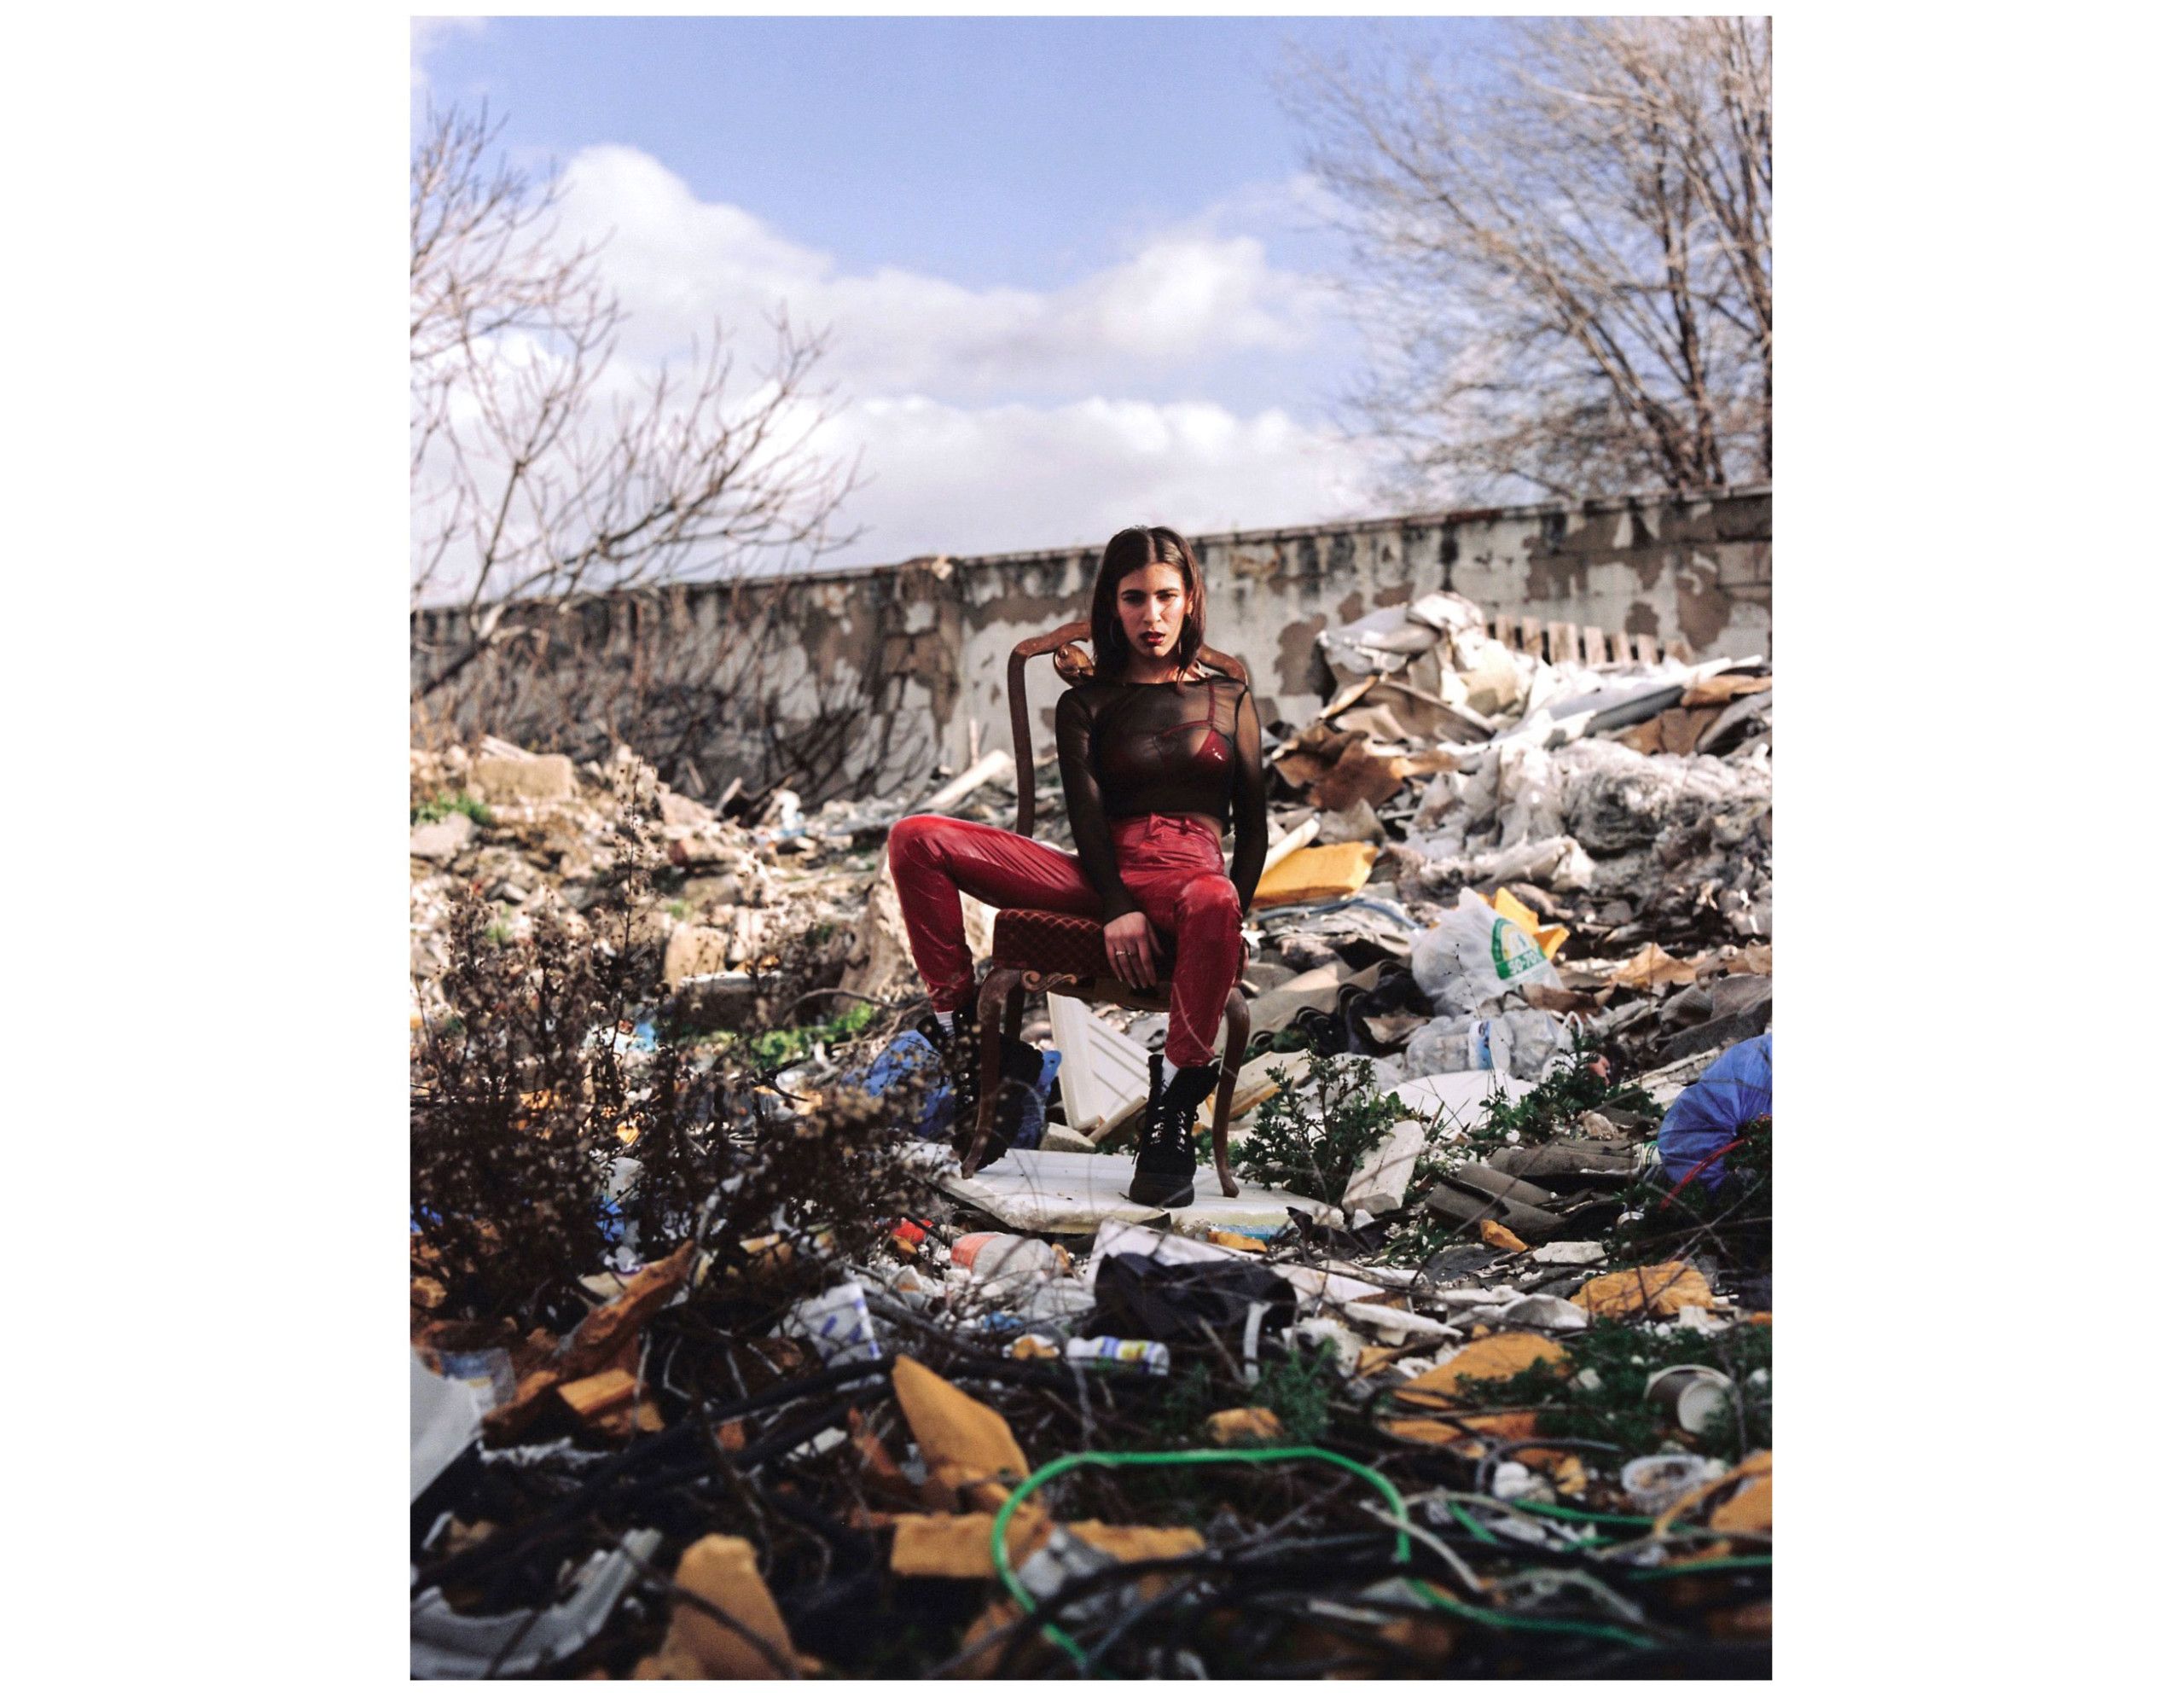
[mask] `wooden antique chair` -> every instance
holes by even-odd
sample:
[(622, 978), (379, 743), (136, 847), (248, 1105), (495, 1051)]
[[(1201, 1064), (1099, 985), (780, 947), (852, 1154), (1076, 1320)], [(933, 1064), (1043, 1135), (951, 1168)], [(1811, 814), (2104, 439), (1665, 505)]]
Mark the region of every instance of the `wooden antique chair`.
[[(1156, 1012), (1167, 1011), (1173, 984), (1165, 946), (1155, 963), (1162, 976), (1151, 990), (1141, 993), (1111, 974), (1105, 957), (1103, 922), (1099, 919), (1023, 909), (997, 910), (992, 930), (992, 957), (980, 984), (977, 1014), (981, 1047), (981, 1098), (976, 1124), (962, 1157), (964, 1176), (970, 1177), (991, 1132), (1000, 1081), (1001, 1035), (1019, 1036), (1027, 991)], [(1017, 776), (1017, 834), (1031, 836), (1035, 807), (1031, 738), (1025, 684), (1025, 662), (1035, 655), (1053, 654), (1058, 674), (1072, 678), (1063, 658), (1072, 644), (1090, 639), (1090, 621), (1080, 620), (1016, 645), (1009, 660), (1008, 684)], [(1213, 1107), (1212, 1135), (1217, 1175), (1223, 1194), (1234, 1197), (1240, 1188), (1229, 1171), (1228, 1143), (1230, 1107), (1251, 1031), (1247, 1005), (1240, 985), (1230, 991), (1223, 1018), (1227, 1038)], [(1248, 668), (1232, 656), (1202, 648), (1198, 660), (1205, 665), (1249, 685)], [(1089, 667), (1080, 649), (1077, 663)]]

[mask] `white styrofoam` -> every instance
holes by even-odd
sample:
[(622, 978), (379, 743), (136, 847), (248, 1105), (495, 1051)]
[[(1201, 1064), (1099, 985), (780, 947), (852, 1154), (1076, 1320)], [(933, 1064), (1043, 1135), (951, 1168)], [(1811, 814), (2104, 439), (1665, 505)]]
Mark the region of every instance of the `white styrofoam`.
[(1093, 1232), (1105, 1221), (1144, 1222), (1165, 1218), (1179, 1229), (1215, 1228), (1254, 1235), (1268, 1235), (1289, 1223), (1288, 1209), (1298, 1208), (1327, 1223), (1343, 1223), (1342, 1211), (1281, 1191), (1245, 1183), (1234, 1199), (1223, 1195), (1211, 1167), (1199, 1169), (1194, 1204), (1181, 1209), (1157, 1209), (1130, 1202), (1126, 1194), (1136, 1164), (1133, 1156), (1018, 1148), (970, 1178), (950, 1177), (941, 1182), (943, 1190), (988, 1212), (1014, 1229), (1059, 1234)]
[(1482, 1120), (1484, 1103), (1500, 1088), (1513, 1099), (1527, 1095), (1534, 1087), (1532, 1083), (1507, 1072), (1481, 1070), (1438, 1073), (1399, 1084), (1392, 1092), (1404, 1105), (1429, 1120), (1438, 1112), (1445, 1110), (1459, 1130), (1471, 1130)]
[(1088, 1004), (1073, 997), (1052, 996), (1048, 1005), (1054, 1043), (1060, 1055), (1060, 1084), (1066, 1123), (1077, 1131), (1089, 1131), (1147, 1089), (1148, 1050), (1099, 1020)]

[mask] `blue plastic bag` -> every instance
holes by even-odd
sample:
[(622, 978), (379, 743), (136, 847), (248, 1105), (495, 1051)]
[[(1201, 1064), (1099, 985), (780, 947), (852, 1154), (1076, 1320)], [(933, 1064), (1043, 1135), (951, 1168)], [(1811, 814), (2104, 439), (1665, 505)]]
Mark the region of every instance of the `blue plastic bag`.
[[(918, 1135), (924, 1139), (946, 1142), (952, 1135), (953, 1091), (938, 1053), (921, 1033), (914, 1031), (902, 1033), (885, 1049), (862, 1076), (846, 1081), (875, 1096), (921, 1070), (929, 1070), (933, 1078), (919, 1113)], [(1037, 1080), (1013, 1077), (1012, 1056), (1007, 1058), (994, 1130), (1009, 1148), (1037, 1148), (1043, 1135), (1048, 1102), (1061, 1060), (1056, 1050), (1039, 1049)], [(1019, 1044), (1019, 1054), (1033, 1052)]]
[(919, 1114), (918, 1136), (927, 1140), (947, 1141), (953, 1094), (937, 1051), (921, 1033), (912, 1031), (901, 1033), (877, 1056), (863, 1075), (844, 1080), (875, 1097), (923, 1070), (932, 1078)]
[[(1771, 1115), (1772, 1032), (1730, 1047), (1670, 1106), (1658, 1132), (1658, 1148), (1664, 1171), (1672, 1182), (1681, 1183), (1695, 1167), (1738, 1138), (1740, 1127), (1754, 1119)], [(1717, 1160), (1700, 1174), (1698, 1182), (1711, 1190), (1722, 1182), (1724, 1168)]]

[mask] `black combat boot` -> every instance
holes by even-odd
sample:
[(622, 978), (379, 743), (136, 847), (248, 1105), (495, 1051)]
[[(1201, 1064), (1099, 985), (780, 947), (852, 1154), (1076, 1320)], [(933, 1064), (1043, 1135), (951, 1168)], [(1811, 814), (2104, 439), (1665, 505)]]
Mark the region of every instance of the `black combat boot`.
[(980, 1096), (980, 1063), (975, 1006), (963, 1008), (955, 1014), (952, 1031), (942, 1026), (936, 1015), (920, 1020), (917, 1029), (935, 1050), (950, 1088), (952, 1101), (951, 1122), (953, 1147), (962, 1149), (976, 1121)]
[(1150, 1058), (1147, 1106), (1143, 1115), (1137, 1160), (1128, 1193), (1129, 1200), (1144, 1206), (1170, 1208), (1188, 1207), (1194, 1200), (1194, 1135), (1198, 1109), (1218, 1083), (1221, 1069), (1214, 1062), (1179, 1069), (1163, 1084), (1164, 1058), (1158, 1051)]
[[(957, 1011), (953, 1032), (945, 1030), (932, 1014), (920, 1020), (916, 1028), (937, 1052), (951, 1090), (951, 1143), (958, 1151), (965, 1148), (974, 1128), (983, 1093), (980, 1039), (974, 1005)], [(1002, 1158), (1011, 1148), (1010, 1133), (1025, 1114), (1025, 1102), (1042, 1073), (1040, 1051), (1004, 1033), (1000, 1041), (1001, 1079), (996, 1095), (994, 1125), (976, 1161), (980, 1170)]]

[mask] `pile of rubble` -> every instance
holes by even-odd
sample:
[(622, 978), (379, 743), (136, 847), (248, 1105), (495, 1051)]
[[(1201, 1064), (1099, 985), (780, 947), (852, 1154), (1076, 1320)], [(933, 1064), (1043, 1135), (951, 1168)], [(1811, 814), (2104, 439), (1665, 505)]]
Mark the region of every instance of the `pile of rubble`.
[[(706, 1108), (730, 1171), (670, 1253), (646, 1261), (610, 1219), (574, 1307), (455, 1313), (433, 1271), (430, 1227), (413, 1237), (413, 1672), (739, 1677), (965, 1674), (1765, 1674), (1769, 1665), (1771, 1526), (1770, 1103), (1745, 1058), (1771, 1029), (1771, 669), (1763, 661), (1554, 663), (1499, 641), (1468, 602), (1433, 594), (1322, 636), (1329, 693), (1310, 724), (1269, 725), (1274, 846), (1247, 929), (1253, 1041), (1234, 1101), (1239, 1192), (1163, 1213), (1123, 1199), (1156, 1016), (1033, 1000), (1006, 1150), (968, 1178), (941, 1142), (948, 1103), (910, 1021), (922, 1007), (883, 857), (888, 824), (923, 808), (1005, 822), (983, 786), (1012, 769), (990, 756), (929, 793), (804, 808), (784, 790), (736, 817), (673, 792), (632, 754), (585, 766), (499, 744), (412, 754), (414, 1030), (445, 1021), (454, 908), (467, 891), (496, 904), (495, 938), (516, 950), (549, 911), (650, 984), (606, 1041)], [(880, 1233), (828, 1230), (735, 1151), (822, 1134), (854, 1102), (871, 1103), (900, 1162)], [(600, 1177), (602, 1209), (630, 1208), (651, 1146), (629, 1129)], [(1034, 831), (1067, 846), (1059, 784), (1047, 767)], [(758, 1107), (734, 1119), (688, 1085), (709, 1070)], [(975, 953), (991, 917), (966, 902)]]

